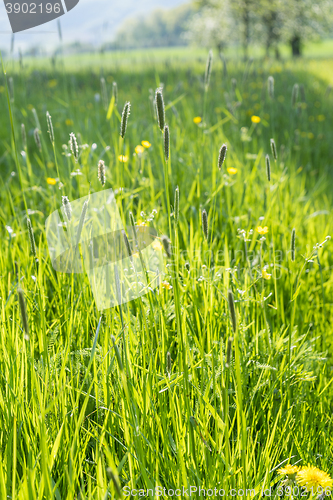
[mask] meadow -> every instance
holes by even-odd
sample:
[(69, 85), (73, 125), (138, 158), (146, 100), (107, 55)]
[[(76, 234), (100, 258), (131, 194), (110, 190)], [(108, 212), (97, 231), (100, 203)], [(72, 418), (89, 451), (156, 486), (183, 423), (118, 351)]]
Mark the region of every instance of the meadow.
[[(167, 53), (158, 59), (99, 55), (71, 63), (60, 58), (39, 63), (5, 61), (0, 83), (0, 215), (1, 227), (0, 270), (1, 323), (0, 358), (0, 497), (21, 500), (129, 498), (128, 491), (144, 494), (148, 489), (167, 488), (150, 496), (168, 498), (180, 487), (183, 498), (199, 498), (198, 488), (229, 492), (234, 488), (238, 496), (258, 499), (267, 488), (272, 498), (291, 497), (287, 486), (300, 488), (293, 496), (318, 497), (291, 474), (280, 471), (288, 465), (317, 467), (322, 472), (312, 484), (329, 486), (333, 471), (333, 368), (332, 189), (333, 93), (329, 88), (333, 59), (290, 61), (222, 59), (214, 53), (209, 76), (206, 53), (178, 59)], [(56, 273), (51, 264), (45, 234), (45, 219), (62, 205), (62, 196), (70, 201), (112, 187), (125, 226), (131, 225), (130, 212), (138, 226), (153, 226), (159, 235), (170, 239), (161, 286), (135, 301), (101, 312), (97, 309), (87, 275)], [(162, 88), (166, 119), (170, 132), (169, 160), (165, 159), (165, 136), (159, 128), (155, 103), (155, 89)], [(124, 140), (119, 137), (122, 110), (127, 100), (132, 104)], [(68, 143), (73, 132), (80, 148), (77, 162)], [(106, 162), (105, 187), (98, 178), (99, 160)], [(51, 115), (54, 142), (48, 133), (47, 112)], [(223, 143), (228, 147), (224, 161), (219, 152)]]

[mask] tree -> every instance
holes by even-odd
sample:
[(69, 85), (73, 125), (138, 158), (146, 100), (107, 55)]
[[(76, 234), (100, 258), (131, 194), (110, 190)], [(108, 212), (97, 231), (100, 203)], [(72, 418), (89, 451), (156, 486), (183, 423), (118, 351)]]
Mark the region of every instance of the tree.
[(300, 0), (283, 0), (282, 13), (283, 21), (281, 31), (282, 38), (285, 42), (289, 43), (292, 51), (292, 55), (297, 57), (301, 55), (303, 45), (306, 41), (319, 39), (330, 33), (333, 16), (333, 6), (331, 0)]
[(206, 5), (198, 6), (199, 8), (188, 23), (186, 24), (187, 31), (185, 35), (185, 39), (190, 42), (194, 42), (200, 45), (211, 47), (215, 46), (220, 51), (228, 44), (233, 41), (238, 41), (235, 37), (235, 25), (230, 6), (229, 1), (213, 1), (211, 2), (207, 2)]
[(150, 15), (131, 19), (126, 21), (117, 33), (115, 40), (111, 46), (121, 48), (156, 47), (184, 45), (185, 43), (183, 36), (186, 24), (191, 17), (193, 12), (192, 6), (187, 5), (183, 5), (177, 8), (169, 10), (159, 10), (153, 11)]
[(333, 17), (333, 0), (196, 0), (195, 4), (201, 11), (194, 17), (195, 22), (192, 26), (194, 39), (207, 40), (212, 40), (224, 45), (228, 42), (238, 41), (242, 44), (245, 58), (248, 57), (249, 42), (258, 41), (265, 44), (267, 56), (273, 46), (278, 57), (278, 44), (284, 42), (289, 44), (293, 55), (297, 56), (301, 55), (303, 44), (310, 40), (317, 39), (330, 34)]

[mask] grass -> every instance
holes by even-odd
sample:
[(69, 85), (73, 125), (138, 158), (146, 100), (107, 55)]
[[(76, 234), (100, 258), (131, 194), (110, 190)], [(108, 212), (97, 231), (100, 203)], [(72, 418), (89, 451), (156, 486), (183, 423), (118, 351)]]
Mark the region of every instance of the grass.
[[(1, 223), (0, 280), (1, 311), (0, 372), (0, 405), (2, 420), (0, 439), (0, 498), (27, 499), (104, 499), (125, 496), (129, 489), (168, 488), (255, 489), (256, 498), (268, 487), (277, 498), (281, 482), (277, 470), (281, 463), (313, 464), (332, 475), (333, 332), (332, 327), (332, 242), (324, 238), (332, 233), (332, 96), (327, 91), (327, 82), (300, 63), (259, 61), (244, 65), (236, 59), (224, 64), (215, 56), (209, 88), (204, 87), (205, 61), (171, 61), (166, 66), (152, 62), (123, 65), (108, 57), (91, 66), (27, 68), (18, 69), (9, 61), (6, 69), (14, 84), (14, 99), (7, 101), (5, 77), (1, 83), (0, 219)], [(153, 224), (160, 236), (167, 234), (172, 244), (172, 257), (166, 258), (164, 285), (136, 301), (99, 313), (86, 274), (59, 274), (51, 266), (45, 235), (45, 218), (61, 206), (62, 195), (72, 200), (102, 189), (97, 177), (97, 164), (102, 157), (107, 166), (105, 188), (113, 188), (124, 224), (130, 225), (130, 211), (137, 223)], [(170, 128), (170, 161), (164, 163), (163, 138), (154, 113), (153, 96), (162, 81), (167, 123)], [(118, 83), (119, 99), (109, 120), (100, 98), (100, 76), (105, 76), (110, 98), (112, 81)], [(119, 140), (120, 115), (125, 101), (131, 101), (131, 112), (124, 141)], [(71, 131), (80, 137), (80, 158), (77, 164), (66, 149)], [(26, 303), (29, 338), (24, 330), (18, 296), (22, 288)], [(26, 217), (31, 219), (36, 244), (37, 260), (31, 253)], [(46, 111), (51, 114), (56, 139), (54, 149), (47, 134)], [(229, 151), (220, 172), (217, 166), (219, 149), (226, 142)], [(267, 76), (275, 78), (275, 99), (267, 96)], [(303, 86), (295, 106), (291, 106), (292, 89), (295, 83)], [(133, 152), (143, 139), (152, 144), (140, 157)], [(174, 209), (175, 187), (179, 186), (179, 220), (176, 224)], [(201, 217), (204, 209), (208, 216), (208, 238), (203, 234)], [(275, 163), (270, 152), (270, 139), (274, 137), (279, 155)], [(271, 182), (266, 177), (265, 154), (271, 155)], [(34, 143), (34, 128), (41, 130), (42, 151)], [(291, 233), (296, 228), (295, 260), (291, 260)], [(237, 320), (234, 329), (229, 310), (233, 295)], [(21, 140), (21, 122), (26, 126), (27, 148)], [(120, 153), (129, 157), (126, 163), (119, 162)], [(260, 123), (252, 123), (251, 115), (260, 116)], [(203, 117), (199, 126), (192, 121), (195, 116)], [(48, 185), (47, 178), (57, 179), (56, 185)], [(269, 228), (260, 234), (257, 226)]]

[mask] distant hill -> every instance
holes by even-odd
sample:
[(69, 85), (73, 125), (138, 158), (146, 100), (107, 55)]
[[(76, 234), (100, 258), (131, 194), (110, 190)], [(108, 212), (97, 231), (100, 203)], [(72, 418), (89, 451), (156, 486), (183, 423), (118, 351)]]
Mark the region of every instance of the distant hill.
[(129, 49), (139, 47), (164, 47), (186, 45), (183, 35), (185, 27), (193, 13), (193, 7), (189, 4), (185, 4), (173, 9), (166, 10), (162, 9), (156, 10), (149, 15), (133, 17), (123, 23), (122, 27), (117, 33), (115, 40), (112, 44), (107, 45), (107, 48), (114, 48)]

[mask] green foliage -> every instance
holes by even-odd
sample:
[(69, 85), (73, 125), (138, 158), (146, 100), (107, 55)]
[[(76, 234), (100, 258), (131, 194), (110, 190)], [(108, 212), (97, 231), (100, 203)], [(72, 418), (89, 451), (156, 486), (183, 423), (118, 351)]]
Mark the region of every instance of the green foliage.
[(272, 46), (274, 49), (279, 57), (278, 46), (281, 42), (290, 44), (294, 55), (300, 55), (303, 44), (311, 40), (318, 39), (332, 33), (333, 6), (331, 0), (319, 0), (315, 2), (308, 0), (261, 0), (257, 1), (251, 0), (201, 0), (195, 3), (199, 8), (199, 13), (190, 21), (188, 38), (210, 46), (214, 45), (221, 48), (226, 44), (235, 43), (242, 43), (245, 56), (248, 56), (248, 47), (251, 42), (258, 42), (265, 45), (267, 54)]
[(106, 45), (106, 48), (118, 48), (123, 49), (127, 48), (148, 47), (157, 47), (180, 46), (186, 43), (183, 37), (184, 29), (185, 25), (192, 15), (192, 7), (187, 4), (171, 10), (157, 10), (147, 16), (142, 16), (127, 20), (117, 33), (114, 43)]
[[(152, 64), (101, 58), (80, 67), (50, 71), (36, 68), (10, 71), (15, 85), (15, 102), (7, 98), (4, 77), (0, 97), (1, 174), (0, 179), (0, 376), (0, 497), (26, 500), (119, 498), (119, 487), (144, 488), (198, 485), (204, 488), (271, 488), (275, 495), (278, 482), (276, 468), (283, 462), (314, 464), (333, 475), (332, 446), (333, 263), (332, 242), (325, 237), (333, 232), (332, 203), (332, 95), (326, 91), (327, 83), (294, 63), (275, 64), (227, 62), (226, 73), (219, 58), (214, 56), (209, 87), (205, 86), (206, 57)], [(77, 198), (102, 190), (97, 167), (102, 158), (105, 164), (105, 188), (113, 188), (125, 224), (142, 223), (154, 225), (166, 250), (163, 284), (146, 296), (102, 314), (97, 311), (86, 274), (56, 274), (51, 265), (45, 238), (45, 219), (50, 213)], [(156, 119), (153, 90), (163, 84), (166, 123), (170, 129), (169, 161), (164, 162), (164, 141)], [(113, 81), (117, 81), (118, 101), (107, 120), (103, 100), (95, 97), (103, 75), (110, 101)], [(122, 108), (130, 100), (131, 114), (123, 140), (119, 138)], [(265, 160), (273, 137), (278, 158), (270, 164), (270, 183), (267, 178)], [(68, 144), (70, 133), (76, 134), (79, 152), (77, 163)], [(300, 92), (294, 107), (291, 103), (294, 84), (304, 85), (306, 101)], [(31, 255), (27, 218), (31, 220), (37, 256)], [(54, 149), (48, 136), (46, 110), (51, 114), (54, 131)], [(39, 116), (41, 152), (34, 141), (34, 130)], [(274, 99), (268, 96), (267, 77), (274, 76)], [(152, 145), (141, 154), (135, 154), (135, 147), (145, 140)], [(295, 252), (291, 259), (291, 231), (296, 227)], [(220, 146), (225, 143), (228, 148), (224, 161), (219, 163)], [(25, 123), (27, 146), (21, 140), (21, 123)], [(128, 162), (119, 162), (119, 154), (128, 156)], [(198, 125), (192, 121), (198, 115), (203, 119)], [(251, 121), (253, 114), (260, 118), (259, 124)], [(202, 230), (202, 212), (207, 214)], [(258, 225), (268, 229), (261, 235)]]

